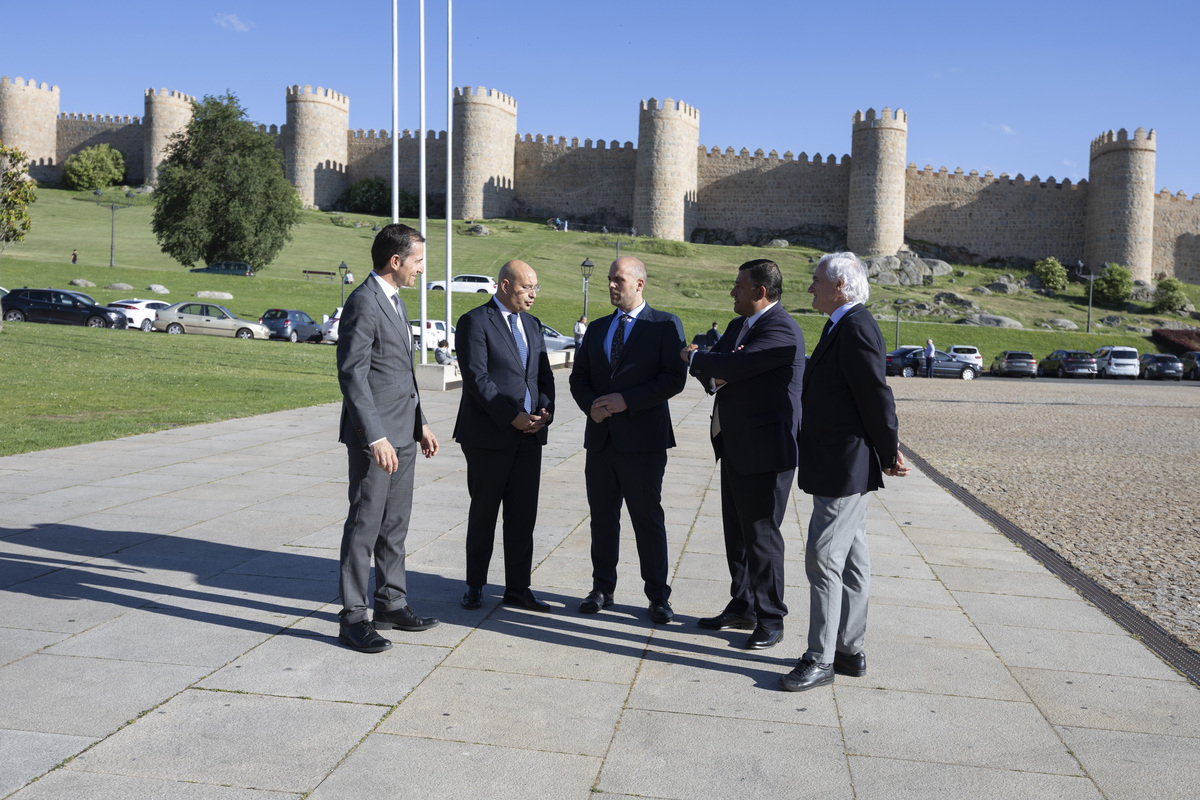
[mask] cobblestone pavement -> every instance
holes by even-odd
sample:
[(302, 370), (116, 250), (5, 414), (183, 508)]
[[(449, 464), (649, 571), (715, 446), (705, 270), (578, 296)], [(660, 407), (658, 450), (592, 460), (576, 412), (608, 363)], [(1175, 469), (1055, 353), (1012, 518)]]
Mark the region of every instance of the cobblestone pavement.
[(891, 378), (897, 404), (902, 441), (944, 474), (1057, 551), (1085, 573), (1113, 591), (1196, 650), (1200, 650), (1200, 502), (1194, 481), (1200, 447), (1200, 384), (1131, 381), (983, 378), (975, 382)]

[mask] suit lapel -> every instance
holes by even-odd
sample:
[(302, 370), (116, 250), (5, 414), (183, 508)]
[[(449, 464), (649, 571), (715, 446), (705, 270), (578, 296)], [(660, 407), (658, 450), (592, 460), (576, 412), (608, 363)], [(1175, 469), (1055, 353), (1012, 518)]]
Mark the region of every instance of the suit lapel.
[[(617, 363), (611, 365), (613, 372), (625, 358), (626, 354), (631, 351), (644, 329), (645, 324), (653, 320), (654, 310), (650, 307), (647, 304), (630, 329), (628, 322), (623, 348)], [(617, 314), (622, 313), (618, 310)]]
[(506, 320), (504, 315), (493, 301), (489, 300), (486, 308), (495, 335), (505, 340), (514, 363), (519, 363), (520, 356), (510, 324)]
[(407, 318), (406, 307), (402, 300), (399, 302), (400, 312), (398, 316), (396, 307), (383, 290), (373, 279), (371, 285), (377, 302), (384, 317), (389, 320), (397, 334), (405, 345), (405, 349), (411, 353), (411, 328)]
[(816, 365), (825, 355), (832, 345), (834, 340), (846, 324), (850, 324), (850, 318), (864, 308), (860, 303), (845, 313), (832, 329), (820, 339), (811, 356), (807, 360), (803, 381), (803, 390), (807, 389), (811, 372), (810, 367)]

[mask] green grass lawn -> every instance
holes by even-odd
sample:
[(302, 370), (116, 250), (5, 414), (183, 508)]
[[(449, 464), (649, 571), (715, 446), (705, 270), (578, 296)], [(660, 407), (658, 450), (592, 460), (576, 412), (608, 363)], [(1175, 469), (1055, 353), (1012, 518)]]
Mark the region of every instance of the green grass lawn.
[[(0, 453), (14, 453), (338, 400), (333, 348), (196, 336), (180, 337), (9, 323), (0, 334), (0, 369), (6, 380), (7, 402), (0, 414)], [(88, 194), (39, 187), (29, 237), (0, 254), (0, 286), (63, 286), (80, 277), (97, 285), (85, 290), (102, 303), (130, 297), (151, 297), (146, 287), (155, 282), (171, 290), (163, 299), (177, 303), (202, 290), (228, 291), (234, 299), (220, 302), (238, 315), (257, 320), (270, 307), (302, 309), (318, 320), (341, 303), (342, 286), (323, 278), (306, 280), (302, 270), (335, 271), (344, 260), (359, 282), (369, 274), (372, 226), (389, 220), (369, 216), (305, 211), (290, 243), (271, 266), (252, 278), (192, 273), (160, 252), (150, 227), (152, 199), (142, 194), (115, 214), (115, 266), (108, 267), (114, 213)], [(811, 351), (825, 320), (811, 309), (808, 287), (816, 250), (695, 245), (642, 238), (620, 250), (643, 259), (648, 267), (647, 302), (680, 315), (688, 339), (717, 322), (722, 330), (733, 315), (729, 293), (738, 265), (753, 258), (771, 258), (784, 271), (784, 305), (797, 316)], [(1144, 335), (1094, 325), (1094, 334), (1047, 331), (1035, 327), (1046, 318), (1067, 318), (1083, 327), (1087, 312), (1086, 285), (1074, 284), (1054, 299), (1035, 294), (980, 297), (969, 292), (1009, 270), (967, 266), (968, 276), (940, 276), (931, 287), (872, 287), (871, 306), (890, 304), (896, 299), (927, 300), (942, 290), (972, 296), (985, 310), (1020, 320), (1025, 330), (999, 330), (901, 318), (900, 344), (970, 344), (980, 348), (986, 366), (1000, 349), (1029, 349), (1039, 358), (1062, 346), (1092, 351), (1106, 343), (1132, 345), (1142, 352), (1159, 349)], [(485, 238), (468, 233), (469, 222), (454, 222), (451, 228), (454, 271), (495, 275), (502, 263), (517, 257), (535, 267), (542, 288), (533, 310), (544, 322), (569, 335), (574, 321), (583, 313), (581, 263), (587, 257), (597, 265), (590, 286), (589, 318), (595, 320), (610, 312), (605, 277), (616, 250), (598, 234), (554, 231), (539, 220), (481, 220), (493, 233)], [(446, 228), (444, 220), (428, 221), (427, 280), (445, 278)], [(451, 320), (483, 301), (484, 296), (452, 293)], [(429, 292), (427, 317), (445, 318), (445, 294)], [(895, 345), (895, 322), (888, 317), (879, 322), (889, 348)], [(420, 292), (406, 290), (410, 317), (420, 318)], [(113, 189), (104, 198), (126, 203), (124, 192)], [(134, 290), (108, 290), (106, 284), (128, 282)], [(1188, 295), (1200, 306), (1200, 288), (1187, 286)], [(1144, 327), (1156, 327), (1151, 314), (1140, 315)], [(79, 264), (69, 263), (72, 249), (80, 251)], [(1112, 312), (1096, 308), (1094, 320)]]

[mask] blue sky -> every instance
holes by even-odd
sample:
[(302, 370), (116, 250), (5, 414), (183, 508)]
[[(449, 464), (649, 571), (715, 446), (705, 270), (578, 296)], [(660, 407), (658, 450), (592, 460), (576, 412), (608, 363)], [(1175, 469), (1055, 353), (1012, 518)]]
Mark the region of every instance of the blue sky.
[[(455, 0), (453, 84), (494, 87), (517, 98), (518, 132), (636, 142), (639, 100), (650, 97), (683, 99), (700, 110), (702, 145), (842, 156), (850, 150), (850, 121), (855, 109), (901, 107), (909, 114), (908, 160), (922, 166), (1086, 179), (1090, 140), (1108, 129), (1156, 128), (1158, 137), (1156, 188), (1200, 194), (1200, 104), (1194, 98), (1200, 66), (1196, 51), (1200, 4), (1197, 0), (952, 2), (941, 0), (843, 3), (757, 2)], [(386, 128), (391, 121), (391, 2), (373, 0), (342, 4), (301, 0), (44, 2), (32, 13), (26, 0), (0, 0), (0, 18), (10, 23), (0, 55), (0, 73), (60, 85), (62, 112), (141, 115), (144, 89), (164, 87), (199, 96), (233, 90), (256, 122), (280, 124), (285, 118), (284, 87), (294, 84), (320, 85), (349, 95), (351, 128)], [(446, 2), (426, 0), (428, 128), (445, 129)], [(417, 129), (417, 0), (402, 0), (400, 127)]]

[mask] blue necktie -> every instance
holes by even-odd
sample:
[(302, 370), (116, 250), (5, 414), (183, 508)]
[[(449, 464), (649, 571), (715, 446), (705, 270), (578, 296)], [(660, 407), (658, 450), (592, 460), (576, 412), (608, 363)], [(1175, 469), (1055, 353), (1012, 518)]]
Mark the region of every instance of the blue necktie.
[(615, 372), (617, 362), (623, 350), (625, 337), (625, 330), (626, 322), (633, 318), (629, 315), (624, 313), (619, 318), (618, 325), (611, 342), (610, 349), (610, 371)]
[[(520, 357), (523, 368), (527, 368), (528, 362), (528, 348), (518, 327), (519, 323), (518, 318), (518, 314), (509, 314), (509, 320), (512, 331)], [(526, 383), (524, 402), (524, 411), (527, 413), (532, 413), (531, 395), (528, 388), (528, 384)]]

